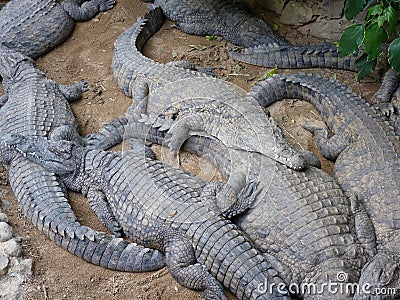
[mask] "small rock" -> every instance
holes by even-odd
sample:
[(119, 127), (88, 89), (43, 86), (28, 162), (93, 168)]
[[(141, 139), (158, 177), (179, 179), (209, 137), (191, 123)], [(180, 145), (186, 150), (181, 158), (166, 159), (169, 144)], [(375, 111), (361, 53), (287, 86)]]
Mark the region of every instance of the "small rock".
[(21, 255), (22, 249), (20, 242), (19, 244), (15, 239), (11, 239), (5, 243), (7, 244), (4, 250), (4, 253), (8, 256), (10, 256), (17, 257)]
[(344, 8), (344, 1), (342, 0), (320, 0), (314, 1), (316, 0), (310, 2), (310, 4), (313, 8), (314, 14), (323, 16), (331, 18), (341, 18), (343, 14)]
[(0, 276), (3, 275), (7, 274), (8, 271), (9, 259), (5, 256), (1, 254), (0, 255)]
[(283, 10), (286, 0), (277, 0), (269, 1), (261, 0), (257, 0), (257, 4), (258, 4), (278, 14), (281, 14)]
[(8, 222), (8, 218), (6, 214), (4, 213), (0, 213), (0, 222)]
[(13, 232), (12, 227), (8, 224), (4, 222), (0, 222), (0, 242), (4, 242), (10, 240), (12, 237)]
[(280, 18), (282, 23), (292, 25), (300, 25), (308, 23), (312, 21), (313, 19), (313, 11), (311, 7), (304, 3), (292, 0), (285, 6), (282, 13), (281, 18)]

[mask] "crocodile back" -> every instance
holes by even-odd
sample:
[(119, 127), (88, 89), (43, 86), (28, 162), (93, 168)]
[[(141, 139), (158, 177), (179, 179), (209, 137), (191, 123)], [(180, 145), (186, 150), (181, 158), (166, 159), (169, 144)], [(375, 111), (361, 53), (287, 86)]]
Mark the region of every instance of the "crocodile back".
[(47, 77), (36, 69), (27, 70), (21, 75), (27, 78), (23, 81), (15, 83), (8, 92), (9, 101), (7, 101), (0, 111), (0, 128), (4, 131), (10, 133), (17, 133), (29, 136), (35, 136), (48, 137), (48, 135), (53, 129), (63, 125), (70, 126), (77, 131), (78, 127), (68, 102), (61, 93), (56, 83), (47, 78)]
[(282, 263), (291, 268), (292, 278), (286, 278), (287, 281), (294, 280), (298, 283), (302, 280), (309, 280), (318, 268), (323, 269), (326, 274), (337, 275), (332, 272), (346, 271), (352, 279), (356, 279), (364, 261), (363, 250), (356, 239), (353, 214), (351, 208), (350, 202), (334, 179), (322, 170), (310, 166), (301, 172), (295, 171), (258, 154), (254, 153), (248, 154), (241, 151), (226, 148), (225, 151), (221, 151), (222, 145), (207, 138), (191, 137), (184, 145), (183, 149), (196, 155), (209, 157), (225, 176), (235, 177), (240, 170), (245, 170), (233, 166), (240, 160), (251, 167), (247, 175), (254, 180), (259, 180), (258, 187), (261, 191), (252, 207), (244, 214), (233, 219), (234, 223), (238, 225), (262, 251), (278, 258)]
[[(319, 277), (326, 273), (335, 280), (337, 271), (347, 272), (350, 282), (356, 282), (361, 268), (364, 262), (364, 253), (356, 237), (353, 217), (350, 202), (333, 178), (321, 170), (310, 166), (302, 172), (294, 171), (275, 162), (273, 166), (260, 170), (263, 179), (261, 183), (263, 189), (262, 196), (250, 210), (242, 216), (238, 217), (235, 221), (265, 253), (271, 253), (292, 268), (294, 282), (310, 281), (312, 277), (316, 275), (316, 270), (320, 269)], [(274, 179), (267, 180), (268, 176)], [(270, 183), (267, 187), (264, 183)]]
[(183, 233), (190, 241), (194, 250), (196, 259), (200, 263), (205, 265), (209, 272), (234, 293), (239, 299), (250, 299), (251, 295), (258, 299), (269, 299), (269, 295), (261, 295), (257, 287), (268, 278), (278, 276), (276, 272), (269, 273), (271, 267), (253, 246), (240, 229), (211, 208), (209, 204), (203, 202), (200, 196), (201, 190), (205, 183), (197, 177), (183, 171), (155, 161), (143, 158), (127, 152), (118, 155), (97, 150), (89, 150), (86, 154), (84, 159), (83, 174), (78, 175), (85, 182), (83, 189), (95, 188), (103, 191), (116, 218), (123, 228), (128, 237), (147, 247), (163, 248), (171, 231)]
[(0, 13), (0, 43), (12, 49), (20, 52), (32, 58), (36, 58), (46, 53), (64, 41), (70, 34), (74, 27), (74, 21), (55, 0), (42, 0), (38, 1), (24, 0), (13, 0), (3, 7)]
[(288, 45), (287, 41), (276, 33), (267, 23), (260, 19), (255, 17), (243, 9), (236, 3), (234, 4), (230, 1), (224, 0), (220, 1), (206, 0), (197, 1), (185, 0), (174, 1), (166, 0), (157, 0), (153, 3), (160, 6), (167, 18), (177, 23), (179, 29), (189, 34), (206, 35), (217, 35), (222, 36), (227, 40), (232, 43), (239, 46), (249, 47), (264, 44), (271, 44)]
[(386, 232), (400, 229), (400, 191), (399, 187), (400, 169), (400, 146), (399, 137), (393, 127), (393, 123), (382, 115), (359, 96), (354, 93), (346, 86), (332, 79), (319, 76), (302, 74), (279, 75), (259, 83), (255, 90), (255, 97), (261, 105), (266, 106), (280, 99), (289, 98), (298, 98), (311, 102), (322, 116), (330, 131), (346, 141), (346, 146), (336, 159), (334, 171), (334, 175), (343, 190), (351, 196), (355, 196), (365, 207), (373, 220), (379, 238), (380, 232)]

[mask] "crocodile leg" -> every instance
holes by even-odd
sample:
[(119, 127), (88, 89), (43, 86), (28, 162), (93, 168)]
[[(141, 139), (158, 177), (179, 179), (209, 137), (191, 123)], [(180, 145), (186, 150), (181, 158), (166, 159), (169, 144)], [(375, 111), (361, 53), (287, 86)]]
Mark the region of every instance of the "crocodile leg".
[(332, 161), (335, 161), (339, 154), (347, 147), (348, 143), (347, 139), (345, 139), (343, 135), (335, 135), (328, 139), (328, 129), (325, 127), (320, 127), (309, 123), (304, 125), (303, 124), (303, 128), (309, 131), (314, 134), (317, 146), (321, 154), (326, 158)]
[(321, 167), (321, 162), (317, 155), (310, 151), (306, 150), (299, 150), (299, 152), (305, 160), (307, 165), (310, 166), (312, 166), (320, 169)]
[(115, 236), (120, 237), (123, 235), (123, 230), (122, 228), (115, 218), (114, 214), (113, 214), (105, 196), (104, 193), (99, 190), (90, 188), (87, 195), (88, 203), (99, 218), (100, 220)]
[(169, 236), (165, 243), (165, 253), (168, 269), (172, 276), (181, 284), (189, 288), (199, 290), (203, 290), (205, 299), (226, 299), (221, 286), (219, 282), (208, 272), (204, 266), (196, 262), (194, 250), (190, 241), (174, 230), (169, 233), (162, 233)]
[(254, 201), (257, 194), (255, 190), (258, 184), (254, 182), (247, 183), (244, 188), (238, 194), (233, 187), (229, 184), (217, 181), (213, 181), (208, 183), (203, 189), (201, 194), (203, 201), (210, 202), (212, 207), (214, 207), (216, 211), (220, 211), (222, 216), (226, 218), (232, 218), (246, 211), (250, 208)]
[(175, 157), (177, 156), (181, 147), (185, 140), (189, 137), (189, 133), (191, 130), (200, 129), (199, 123), (202, 123), (202, 120), (200, 116), (194, 114), (187, 117), (182, 118), (175, 123), (173, 125), (168, 131), (169, 138), (167, 138), (165, 142), (169, 146), (170, 150)]
[(78, 100), (81, 98), (82, 94), (88, 90), (88, 84), (86, 81), (82, 80), (80, 82), (70, 85), (64, 85), (58, 84), (60, 90), (67, 100), (70, 102)]
[(145, 144), (144, 144), (143, 140), (139, 139), (135, 139), (133, 137), (130, 141), (130, 143), (131, 151), (137, 156), (144, 155), (144, 157), (154, 160), (156, 160), (156, 156), (155, 154), (149, 145)]
[(127, 131), (126, 128), (128, 125), (128, 120), (124, 117), (118, 117), (120, 118), (110, 120), (110, 123), (104, 124), (97, 134), (90, 134), (84, 137), (85, 146), (93, 148), (106, 150), (122, 142), (123, 141), (125, 132)]
[(85, 2), (81, 5), (77, 4), (76, 1), (70, 0), (64, 0), (61, 4), (66, 12), (76, 21), (86, 21), (92, 18), (99, 13), (107, 10), (112, 9), (115, 4), (115, 0), (93, 0)]
[(172, 61), (165, 64), (167, 65), (182, 68), (190, 70), (192, 70), (207, 74), (208, 75), (215, 77), (217, 75), (213, 73), (213, 68), (201, 67), (197, 67), (193, 64), (187, 61), (183, 60), (180, 61)]
[(76, 130), (70, 127), (71, 126), (63, 125), (65, 126), (60, 126), (52, 130), (49, 135), (50, 139), (55, 141), (58, 140), (63, 140), (72, 141), (76, 143), (77, 144), (81, 145), (83, 144), (82, 139), (76, 131)]
[(358, 239), (366, 252), (371, 259), (376, 253), (376, 244), (375, 229), (372, 222), (364, 208), (362, 204), (360, 203), (355, 195), (349, 197), (354, 215), (355, 228)]
[(393, 69), (391, 67), (390, 69), (386, 71), (382, 78), (382, 82), (380, 87), (379, 89), (374, 95), (372, 100), (374, 104), (378, 104), (388, 102), (390, 101), (392, 95), (398, 86), (399, 82), (399, 76), (397, 72)]

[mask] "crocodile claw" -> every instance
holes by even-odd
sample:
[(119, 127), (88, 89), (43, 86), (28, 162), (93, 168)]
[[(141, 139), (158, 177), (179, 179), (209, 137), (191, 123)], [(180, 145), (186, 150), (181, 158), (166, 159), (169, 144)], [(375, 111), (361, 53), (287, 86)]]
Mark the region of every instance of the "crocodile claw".
[(387, 117), (391, 117), (391, 115), (393, 115), (395, 111), (393, 104), (389, 103), (385, 102), (387, 103), (383, 103), (375, 104), (374, 106), (376, 110), (377, 110), (383, 115)]
[(93, 134), (89, 134), (84, 137), (83, 138), (83, 139), (85, 146), (92, 147), (97, 147), (100, 142), (98, 134), (92, 133)]
[(113, 234), (117, 237), (122, 237), (124, 234), (123, 229), (118, 222), (114, 221), (113, 223), (108, 226), (108, 228), (112, 233)]
[(83, 93), (84, 92), (85, 92), (89, 90), (89, 84), (84, 80), (82, 80), (78, 83)]
[(116, 2), (115, 0), (102, 0), (100, 1), (99, 2), (99, 11), (102, 12), (112, 9)]
[(174, 136), (171, 137), (165, 140), (165, 142), (168, 146), (170, 150), (174, 157), (177, 157), (180, 149), (183, 143), (184, 142), (182, 142)]

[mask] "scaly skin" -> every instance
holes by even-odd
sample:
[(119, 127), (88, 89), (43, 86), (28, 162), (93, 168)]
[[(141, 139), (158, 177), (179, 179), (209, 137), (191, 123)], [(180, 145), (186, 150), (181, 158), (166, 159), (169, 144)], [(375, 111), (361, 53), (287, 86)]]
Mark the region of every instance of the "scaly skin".
[(229, 55), (238, 60), (251, 64), (274, 68), (333, 68), (357, 71), (355, 64), (358, 54), (343, 59), (339, 58), (337, 48), (334, 44), (330, 43), (315, 45), (294, 46), (273, 31), (269, 25), (262, 20), (254, 16), (227, 0), (218, 1), (206, 0), (193, 1), (189, 0), (155, 0), (153, 5), (161, 7), (165, 16), (176, 23), (177, 28), (188, 34), (205, 35), (220, 35), (233, 44), (247, 48), (239, 52), (229, 51)]
[[(299, 98), (311, 102), (320, 113), (329, 129), (311, 125), (305, 125), (306, 129), (314, 132), (318, 146), (323, 156), (335, 161), (334, 176), (338, 181), (343, 190), (352, 198), (360, 201), (370, 216), (376, 231), (378, 253), (373, 260), (363, 270), (360, 281), (360, 285), (369, 284), (373, 287), (396, 288), (398, 294), (400, 287), (400, 254), (397, 244), (400, 238), (400, 192), (399, 188), (400, 168), (400, 148), (399, 135), (394, 131), (393, 123), (345, 86), (331, 79), (303, 74), (280, 75), (267, 79), (254, 88), (255, 94), (260, 104), (266, 106), (280, 99), (287, 98)], [(335, 135), (328, 139), (328, 130)], [(362, 299), (367, 295), (358, 295), (356, 299)], [(375, 295), (372, 299), (379, 299), (383, 296)]]
[(0, 12), (0, 43), (16, 51), (18, 51), (32, 58), (36, 58), (48, 52), (67, 39), (72, 32), (75, 26), (74, 21), (86, 21), (92, 18), (100, 12), (111, 9), (115, 5), (115, 0), (101, 0), (81, 1), (65, 0), (58, 4), (56, 0), (15, 0), (7, 3)]
[(213, 0), (200, 0), (196, 1), (184, 0), (155, 0), (153, 5), (161, 7), (165, 16), (176, 23), (177, 28), (186, 33), (198, 35), (218, 35), (223, 37), (228, 41), (236, 45), (246, 47), (256, 46), (262, 44), (289, 45), (287, 41), (276, 33), (269, 25), (262, 20), (255, 17), (240, 7), (232, 4), (229, 0), (211, 1)]
[[(163, 17), (160, 9), (156, 8), (147, 13), (144, 19), (140, 18), (137, 23), (123, 33), (116, 42), (113, 60), (113, 73), (118, 84), (128, 96), (133, 97), (136, 103), (146, 98), (144, 111), (151, 115), (166, 117), (168, 111), (172, 111), (172, 119), (182, 119), (179, 129), (171, 134), (176, 136), (171, 139), (170, 147), (176, 153), (180, 146), (191, 131), (202, 130), (205, 134), (212, 135), (233, 147), (261, 153), (296, 169), (304, 168), (304, 160), (297, 152), (282, 136), (279, 129), (273, 120), (265, 117), (265, 113), (253, 99), (248, 99), (247, 95), (239, 88), (222, 80), (217, 79), (195, 71), (182, 68), (169, 64), (160, 64), (142, 55), (140, 51), (145, 43), (163, 24)], [(220, 118), (214, 111), (220, 111)], [(208, 105), (212, 103), (216, 105)]]
[[(205, 137), (192, 136), (183, 145), (183, 150), (204, 157), (215, 165), (229, 181), (230, 185), (234, 187), (242, 186), (246, 179), (259, 181), (258, 185), (259, 193), (254, 204), (246, 213), (232, 220), (243, 230), (266, 256), (286, 284), (326, 284), (328, 279), (337, 283), (337, 275), (346, 273), (347, 277), (342, 283), (357, 283), (362, 265), (376, 253), (374, 231), (370, 221), (357, 203), (351, 203), (331, 176), (318, 169), (310, 166), (301, 172), (294, 171), (264, 156), (239, 150), (230, 149), (221, 143)], [(97, 145), (110, 147), (120, 142), (127, 136), (126, 131), (133, 131), (138, 138), (162, 145), (165, 141), (165, 133), (152, 129), (148, 130), (142, 122), (132, 123), (124, 118), (119, 118), (104, 127), (99, 134), (92, 135), (92, 142), (98, 141)], [(325, 288), (323, 293), (316, 295), (305, 293), (307, 299), (328, 299), (334, 296)], [(340, 294), (341, 299), (350, 299), (352, 294)], [(278, 259), (271, 259), (272, 255)], [(322, 285), (317, 287), (322, 290)]]
[(295, 46), (277, 46), (272, 44), (268, 44), (246, 48), (238, 52), (231, 51), (227, 53), (232, 57), (240, 61), (255, 65), (273, 68), (288, 68), (292, 69), (303, 68), (330, 68), (356, 71), (358, 70), (355, 64), (356, 60), (360, 56), (358, 52), (351, 56), (343, 58), (339, 58), (337, 47), (334, 44), (328, 43), (317, 45)]
[[(124, 271), (142, 271), (158, 269), (165, 265), (165, 258), (159, 251), (148, 249), (132, 244), (127, 243), (121, 239), (98, 232), (77, 222), (76, 218), (68, 201), (65, 188), (54, 174), (31, 162), (20, 155), (8, 156), (0, 152), (0, 163), (4, 164), (9, 173), (9, 181), (23, 212), (32, 224), (47, 236), (69, 252), (94, 264), (113, 269)], [(42, 72), (34, 67), (31, 59), (4, 47), (0, 45), (0, 74), (3, 78), (3, 86), (6, 92), (2, 99), (4, 103), (0, 110), (0, 127), (1, 135), (8, 133), (17, 133), (33, 137), (47, 137), (51, 134), (57, 134), (61, 131), (65, 133), (63, 137), (80, 143), (80, 138), (77, 132), (77, 125), (68, 102), (78, 99), (87, 88), (87, 84), (83, 81), (71, 86), (60, 85), (50, 79)]]
[[(219, 281), (240, 299), (286, 299), (287, 297), (278, 294), (275, 289), (270, 293), (259, 292), (259, 285), (267, 281), (277, 284), (283, 283), (271, 266), (259, 253), (245, 235), (224, 216), (238, 213), (254, 200), (254, 184), (247, 185), (237, 197), (220, 183), (213, 183), (206, 185), (196, 177), (185, 172), (133, 152), (113, 153), (95, 149), (87, 149), (72, 142), (28, 138), (18, 135), (7, 135), (4, 139), (3, 148), (15, 149), (31, 160), (60, 175), (69, 189), (79, 191), (91, 198), (95, 194), (97, 199), (108, 204), (115, 217), (128, 237), (144, 246), (159, 249), (165, 253), (167, 266), (172, 276), (180, 283), (188, 288), (204, 290), (205, 299), (225, 299)], [(226, 211), (224, 204), (232, 202)], [(218, 279), (213, 278), (210, 273)]]

